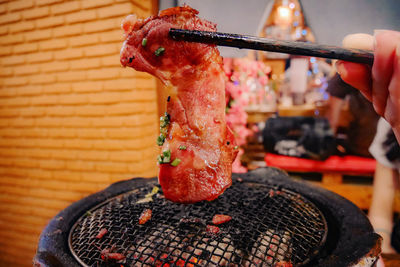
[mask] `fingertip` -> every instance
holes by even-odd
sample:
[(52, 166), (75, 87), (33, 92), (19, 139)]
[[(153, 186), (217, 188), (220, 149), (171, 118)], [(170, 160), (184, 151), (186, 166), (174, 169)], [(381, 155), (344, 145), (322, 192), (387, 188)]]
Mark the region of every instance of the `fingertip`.
[(366, 65), (355, 63), (343, 61), (337, 61), (336, 66), (337, 70), (343, 81), (357, 89), (359, 89), (365, 97), (369, 100), (371, 100), (371, 72), (370, 68)]
[(373, 48), (374, 40), (374, 36), (368, 34), (358, 33), (356, 34), (352, 34), (345, 36), (345, 37), (342, 42), (343, 47), (370, 50), (374, 49)]

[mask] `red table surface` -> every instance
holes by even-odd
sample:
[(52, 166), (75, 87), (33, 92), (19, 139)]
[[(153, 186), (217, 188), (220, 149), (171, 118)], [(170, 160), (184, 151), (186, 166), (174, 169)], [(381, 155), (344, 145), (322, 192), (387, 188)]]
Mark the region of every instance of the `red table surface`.
[(374, 173), (376, 165), (376, 161), (374, 159), (355, 156), (332, 156), (323, 161), (300, 158), (267, 153), (265, 157), (265, 161), (267, 166), (276, 167), (289, 171), (308, 172), (340, 172), (362, 174), (370, 174)]

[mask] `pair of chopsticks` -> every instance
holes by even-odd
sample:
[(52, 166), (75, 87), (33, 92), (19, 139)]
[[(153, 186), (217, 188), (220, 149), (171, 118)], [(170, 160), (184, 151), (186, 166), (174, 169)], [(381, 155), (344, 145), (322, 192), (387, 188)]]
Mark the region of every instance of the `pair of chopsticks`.
[(348, 49), (339, 47), (302, 42), (284, 41), (245, 35), (226, 33), (191, 30), (178, 29), (172, 28), (168, 31), (171, 37), (176, 40), (182, 40), (192, 42), (198, 42), (202, 43), (215, 44), (220, 46), (224, 46), (274, 52), (285, 53), (295, 55), (309, 56), (342, 60), (347, 61), (372, 65), (374, 60), (374, 56), (373, 51), (357, 49)]

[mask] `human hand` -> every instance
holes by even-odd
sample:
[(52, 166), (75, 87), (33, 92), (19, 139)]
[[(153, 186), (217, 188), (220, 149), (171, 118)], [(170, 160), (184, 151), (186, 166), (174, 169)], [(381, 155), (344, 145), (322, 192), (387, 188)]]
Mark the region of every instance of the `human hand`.
[(363, 34), (354, 34), (346, 36), (343, 41), (343, 46), (350, 48), (366, 49), (374, 51), (374, 63), (372, 67), (366, 65), (342, 61), (338, 61), (337, 65), (337, 70), (343, 81), (360, 90), (365, 97), (373, 103), (374, 108), (378, 114), (385, 118), (391, 125), (398, 141), (400, 142), (400, 32), (384, 30), (375, 31), (374, 36)]

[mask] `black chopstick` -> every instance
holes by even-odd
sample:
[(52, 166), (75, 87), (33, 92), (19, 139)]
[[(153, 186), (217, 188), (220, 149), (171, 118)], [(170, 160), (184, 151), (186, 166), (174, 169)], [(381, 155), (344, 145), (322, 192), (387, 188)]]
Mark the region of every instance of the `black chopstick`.
[(204, 31), (177, 29), (171, 27), (169, 33), (172, 38), (176, 40), (182, 40), (192, 42), (206, 43), (232, 47), (283, 53), (295, 55), (299, 55), (335, 59), (339, 59), (341, 60), (372, 65), (374, 60), (374, 56), (373, 51), (357, 49), (350, 49), (333, 46), (323, 45), (304, 42), (298, 42), (277, 40), (252, 36), (236, 34)]

